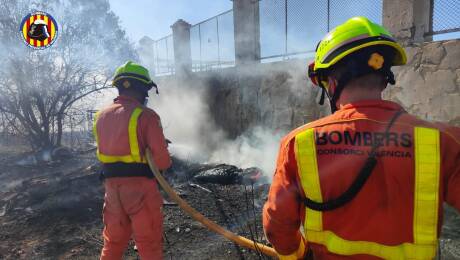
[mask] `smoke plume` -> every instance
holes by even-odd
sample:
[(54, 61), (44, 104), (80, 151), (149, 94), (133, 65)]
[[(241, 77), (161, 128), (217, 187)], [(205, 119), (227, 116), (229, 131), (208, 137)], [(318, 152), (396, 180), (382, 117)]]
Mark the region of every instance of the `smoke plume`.
[(164, 131), (166, 137), (172, 141), (170, 148), (170, 152), (179, 158), (195, 162), (218, 163), (225, 163), (235, 165), (242, 168), (255, 167), (260, 167), (266, 176), (272, 176), (275, 164), (277, 151), (281, 134), (277, 134), (273, 133), (269, 130), (259, 126), (250, 130), (233, 140), (227, 138), (226, 133), (214, 123), (205, 99), (206, 95), (204, 87), (200, 88), (190, 88), (183, 82), (174, 86), (169, 85), (163, 89), (160, 88), (160, 96), (150, 95), (149, 105), (160, 115)]

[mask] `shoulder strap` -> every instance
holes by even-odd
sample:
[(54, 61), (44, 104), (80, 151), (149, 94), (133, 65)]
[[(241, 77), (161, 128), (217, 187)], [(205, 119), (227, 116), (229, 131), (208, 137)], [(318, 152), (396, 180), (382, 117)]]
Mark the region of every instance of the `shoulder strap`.
[[(379, 142), (375, 142), (372, 147), (368, 157), (365, 162), (354, 181), (347, 190), (338, 197), (324, 202), (317, 202), (312, 200), (307, 197), (304, 200), (305, 206), (313, 210), (320, 211), (330, 211), (338, 208), (343, 206), (351, 201), (361, 190), (364, 185), (371, 175), (375, 167), (377, 162), (376, 153), (381, 143)], [(385, 136), (387, 136), (391, 127), (399, 116), (405, 112), (404, 110), (400, 110), (395, 113), (389, 122), (386, 128), (385, 132)]]

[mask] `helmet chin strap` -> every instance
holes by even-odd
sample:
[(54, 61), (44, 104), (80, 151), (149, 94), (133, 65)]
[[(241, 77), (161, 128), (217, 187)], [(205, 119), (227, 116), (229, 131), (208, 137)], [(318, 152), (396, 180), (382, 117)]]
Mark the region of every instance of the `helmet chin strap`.
[(321, 92), (322, 90), (321, 95), (319, 102), (318, 102), (320, 106), (324, 105), (325, 97), (327, 92), (324, 87), (321, 86)]
[(386, 79), (389, 84), (391, 85), (395, 85), (395, 80), (394, 73), (390, 70), (392, 69), (389, 69), (384, 72), (385, 74)]
[[(341, 88), (339, 87), (340, 81), (339, 84), (336, 85), (333, 96), (331, 97), (329, 93), (329, 91), (327, 91), (325, 86), (323, 86), (320, 82), (320, 86), (322, 90), (322, 91), (319, 103), (319, 105), (324, 105), (325, 97), (327, 97), (329, 101), (331, 109), (331, 113), (334, 113), (337, 109), (336, 104), (335, 106), (336, 102), (337, 101), (343, 88), (342, 86)], [(328, 79), (331, 80), (332, 82), (332, 79)], [(331, 82), (328, 83), (331, 84)]]
[(331, 109), (331, 113), (333, 113), (338, 110), (337, 105), (336, 107), (336, 102), (339, 100), (341, 93), (345, 87), (352, 78), (353, 76), (350, 74), (352, 73), (347, 73), (339, 79), (336, 86), (333, 94), (332, 97), (329, 98)]
[(156, 83), (153, 83), (152, 86), (153, 87), (155, 88), (157, 96), (158, 94), (159, 96), (159, 92), (158, 87)]

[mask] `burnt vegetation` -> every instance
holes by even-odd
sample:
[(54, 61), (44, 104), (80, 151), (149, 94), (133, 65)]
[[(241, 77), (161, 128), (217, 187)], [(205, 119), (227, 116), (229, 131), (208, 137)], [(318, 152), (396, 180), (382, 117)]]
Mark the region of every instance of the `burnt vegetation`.
[[(13, 135), (24, 139), (32, 150), (37, 151), (53, 149), (62, 145), (64, 133), (71, 127), (81, 124), (85, 119), (86, 111), (92, 108), (99, 92), (109, 87), (109, 79), (114, 68), (125, 60), (136, 58), (136, 53), (119, 25), (118, 18), (110, 11), (108, 2), (103, 0), (93, 1), (82, 0), (69, 2), (56, 0), (52, 1), (40, 1), (26, 0), (16, 1), (9, 0), (0, 2), (0, 31), (2, 64), (0, 66), (0, 131), (4, 136)], [(58, 37), (52, 48), (40, 51), (33, 50), (24, 44), (18, 32), (22, 18), (31, 10), (47, 10), (58, 22)]]
[[(101, 215), (103, 200), (103, 185), (98, 178), (100, 167), (91, 153), (83, 153), (73, 158), (54, 164), (41, 164), (40, 167), (20, 166), (15, 164), (19, 155), (8, 158), (0, 164), (4, 170), (0, 174), (0, 221), (1, 231), (0, 259), (95, 259), (99, 255), (102, 245), (101, 231), (103, 227)], [(261, 218), (261, 210), (268, 191), (268, 184), (264, 184), (257, 174), (255, 169), (244, 170), (226, 165), (205, 165), (185, 162), (175, 158), (173, 167), (164, 174), (179, 195), (204, 215), (231, 231), (259, 242), (268, 243), (263, 237)], [(262, 254), (240, 247), (213, 233), (187, 215), (165, 195), (164, 210), (164, 259), (267, 259)], [(244, 184), (236, 183), (224, 177), (225, 182), (219, 184), (215, 183), (218, 177), (209, 178), (214, 171), (218, 176), (234, 176), (237, 183), (239, 178), (254, 177), (251, 182)], [(125, 259), (139, 259), (132, 242), (125, 255)], [(203, 175), (207, 176), (199, 182), (194, 178)]]

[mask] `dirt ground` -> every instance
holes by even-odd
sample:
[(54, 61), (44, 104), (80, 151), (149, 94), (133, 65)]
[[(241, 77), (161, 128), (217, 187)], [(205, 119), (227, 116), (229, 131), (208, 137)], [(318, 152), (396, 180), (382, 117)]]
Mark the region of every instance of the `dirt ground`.
[[(0, 259), (97, 259), (102, 246), (101, 232), (103, 227), (101, 215), (103, 200), (103, 187), (97, 175), (98, 167), (91, 153), (67, 161), (30, 167), (18, 166), (10, 163), (17, 160), (19, 156), (14, 156), (0, 160), (0, 251)], [(198, 185), (182, 182), (175, 178), (175, 190), (195, 208), (211, 219), (231, 230), (247, 237), (254, 237), (263, 242), (260, 213), (269, 185), (258, 186), (253, 189), (249, 186), (233, 185), (202, 184)], [(164, 259), (260, 259), (257, 253), (238, 247), (206, 229), (188, 216), (176, 205), (166, 204), (163, 209), (164, 215)], [(139, 259), (131, 243), (125, 255), (125, 259)], [(253, 205), (252, 193), (256, 198)]]
[[(18, 166), (13, 163), (22, 157), (19, 153), (0, 153), (0, 259), (97, 259), (102, 246), (101, 231), (103, 226), (101, 215), (103, 200), (103, 188), (97, 174), (99, 168), (92, 153), (81, 154), (71, 159), (51, 164), (40, 164), (36, 166)], [(196, 172), (199, 166), (179, 164), (176, 160), (175, 169), (178, 174), (169, 180), (181, 197), (206, 216), (223, 226), (243, 236), (267, 243), (263, 237), (260, 213), (268, 191), (268, 185), (246, 186), (240, 185), (192, 184), (187, 176), (187, 171)], [(165, 204), (164, 209), (164, 259), (268, 259), (252, 251), (239, 247), (202, 227), (200, 223), (193, 220), (182, 211), (178, 206)], [(446, 209), (442, 243), (442, 259), (460, 259), (460, 217), (451, 209)], [(125, 259), (139, 259), (131, 243), (125, 255)]]

